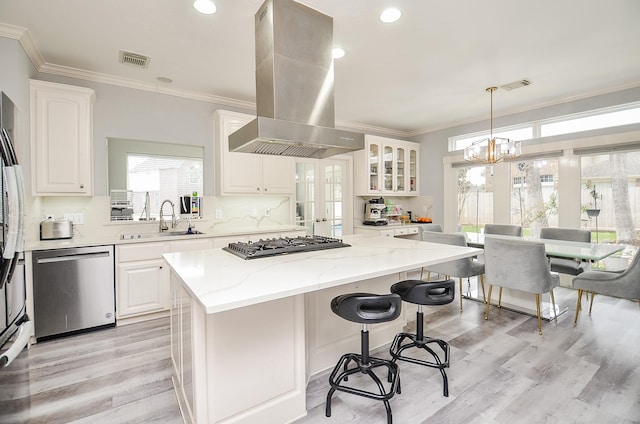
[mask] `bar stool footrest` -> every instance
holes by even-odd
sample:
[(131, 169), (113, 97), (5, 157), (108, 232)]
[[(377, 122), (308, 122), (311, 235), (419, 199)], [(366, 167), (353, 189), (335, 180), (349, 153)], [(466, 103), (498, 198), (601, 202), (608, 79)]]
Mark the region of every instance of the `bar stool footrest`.
[[(448, 343), (440, 339), (436, 339), (424, 336), (422, 340), (418, 340), (415, 334), (407, 333), (398, 333), (392, 343), (389, 352), (394, 361), (401, 360), (434, 368), (442, 369), (450, 367), (450, 348)], [(429, 353), (434, 357), (434, 362), (405, 356), (401, 355), (403, 351), (414, 347), (423, 349)], [(435, 343), (442, 351), (445, 359), (441, 359), (439, 354), (428, 346)], [(404, 344), (407, 338), (411, 342)]]
[[(388, 424), (392, 424), (392, 416), (389, 401), (395, 394), (401, 392), (400, 386), (399, 369), (396, 363), (389, 360), (371, 357), (368, 364), (362, 364), (362, 355), (353, 353), (349, 353), (342, 356), (334, 368), (329, 378), (331, 388), (327, 395), (325, 416), (331, 417), (331, 397), (335, 391), (339, 391), (372, 399), (383, 401), (386, 411)], [(348, 379), (349, 376), (358, 373), (367, 374), (375, 383), (379, 389), (380, 393), (372, 392), (344, 384)], [(389, 383), (387, 389), (373, 370), (382, 367), (386, 368)], [(350, 369), (347, 366), (352, 362), (358, 365)]]
[[(443, 396), (448, 397), (449, 393), (448, 386), (448, 378), (444, 369), (449, 367), (450, 361), (450, 345), (442, 340), (426, 337), (419, 339), (417, 335), (408, 333), (398, 333), (394, 339), (390, 348), (389, 352), (394, 361), (400, 360), (437, 369), (440, 371), (443, 381)], [(433, 362), (427, 360), (419, 359), (402, 355), (403, 351), (412, 348), (419, 348), (424, 350), (433, 356)], [(442, 360), (437, 352), (430, 348), (428, 344), (436, 344), (442, 351), (444, 357)], [(410, 343), (402, 344), (406, 339), (410, 340)]]

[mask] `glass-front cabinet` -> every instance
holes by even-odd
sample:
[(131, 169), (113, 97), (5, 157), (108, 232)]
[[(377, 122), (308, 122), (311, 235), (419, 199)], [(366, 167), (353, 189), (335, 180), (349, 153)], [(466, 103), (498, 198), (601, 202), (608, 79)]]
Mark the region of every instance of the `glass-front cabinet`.
[(419, 144), (411, 142), (370, 135), (365, 135), (365, 150), (355, 152), (355, 173), (356, 195), (418, 195), (418, 165)]
[(409, 177), (409, 183), (408, 190), (410, 194), (417, 194), (417, 164), (418, 152), (417, 148), (410, 148), (408, 152), (409, 162), (408, 161)]
[(368, 158), (368, 192), (379, 192), (381, 188), (379, 168), (380, 162), (380, 146), (376, 143), (367, 144)]

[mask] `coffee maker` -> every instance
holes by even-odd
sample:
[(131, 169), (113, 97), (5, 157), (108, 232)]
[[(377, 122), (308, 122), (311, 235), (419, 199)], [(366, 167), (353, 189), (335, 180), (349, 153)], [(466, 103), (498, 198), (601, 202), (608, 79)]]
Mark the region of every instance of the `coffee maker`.
[(382, 197), (376, 199), (371, 199), (366, 205), (365, 203), (363, 224), (368, 225), (387, 225), (388, 221), (385, 215), (386, 206)]

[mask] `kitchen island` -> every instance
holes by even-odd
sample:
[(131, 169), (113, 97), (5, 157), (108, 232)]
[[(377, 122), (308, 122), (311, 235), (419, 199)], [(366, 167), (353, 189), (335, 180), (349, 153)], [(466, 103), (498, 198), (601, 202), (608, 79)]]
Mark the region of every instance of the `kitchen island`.
[[(306, 383), (311, 375), (332, 367), (340, 355), (348, 351), (359, 351), (359, 325), (345, 321), (333, 315), (329, 306), (330, 299), (340, 294), (357, 291), (388, 293), (390, 285), (407, 277), (405, 272), (422, 267), (478, 254), (481, 249), (426, 243), (421, 241), (356, 235), (343, 237), (349, 247), (246, 260), (219, 249), (165, 254), (164, 258), (170, 267), (172, 304), (171, 323), (172, 357), (174, 369), (174, 383), (185, 422), (211, 423), (287, 423), (306, 415)], [(410, 315), (404, 313), (399, 319), (390, 323), (370, 326), (371, 346), (378, 346), (390, 342), (394, 334), (402, 329)]]

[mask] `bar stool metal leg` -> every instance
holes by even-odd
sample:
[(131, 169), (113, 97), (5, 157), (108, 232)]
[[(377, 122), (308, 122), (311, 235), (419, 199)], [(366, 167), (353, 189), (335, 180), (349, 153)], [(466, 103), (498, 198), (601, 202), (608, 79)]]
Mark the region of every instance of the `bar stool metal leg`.
[[(385, 407), (388, 424), (392, 424), (392, 414), (389, 400), (396, 394), (401, 392), (400, 385), (399, 368), (395, 362), (370, 356), (368, 323), (374, 323), (391, 321), (399, 316), (401, 305), (401, 300), (399, 296), (394, 294), (386, 295), (374, 295), (358, 293), (349, 295), (343, 295), (333, 299), (331, 306), (333, 311), (338, 315), (350, 321), (362, 323), (362, 328), (360, 336), (361, 346), (361, 353), (349, 353), (342, 355), (329, 376), (330, 389), (327, 394), (325, 412), (326, 417), (331, 417), (331, 404), (333, 393), (339, 391), (372, 399), (382, 401)], [(348, 378), (357, 374), (362, 374), (371, 379), (377, 388), (377, 393), (375, 390), (371, 391), (358, 387), (359, 378), (354, 378), (351, 385)], [(390, 384), (385, 385), (376, 374), (376, 370), (385, 371)]]

